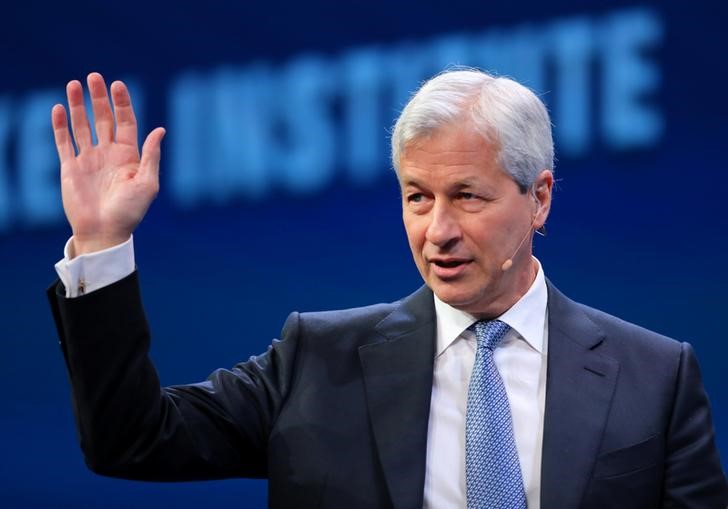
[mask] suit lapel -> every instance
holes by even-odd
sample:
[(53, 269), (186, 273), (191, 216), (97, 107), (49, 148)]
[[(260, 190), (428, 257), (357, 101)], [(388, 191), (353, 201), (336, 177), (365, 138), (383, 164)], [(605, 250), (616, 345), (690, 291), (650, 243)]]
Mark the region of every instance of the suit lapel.
[(360, 347), (359, 354), (364, 376), (367, 401), (372, 428), (384, 476), (394, 508), (422, 507), (424, 485), (429, 412), (432, 386), (435, 340), (435, 316), (432, 292), (424, 286), (402, 302), (400, 306), (377, 325), (376, 329), (380, 336), (379, 341)]
[[(567, 509), (579, 507), (598, 452), (612, 399), (619, 369), (617, 360), (600, 354), (599, 347), (605, 338), (604, 333), (586, 315), (581, 308), (558, 291), (548, 282), (548, 302), (549, 316), (548, 363), (541, 480), (541, 508), (546, 509)], [(400, 306), (377, 325), (376, 330), (380, 335), (374, 342), (359, 348), (371, 425), (386, 484), (395, 508), (421, 507), (424, 487), (428, 425), (432, 384), (435, 341), (435, 316), (432, 292), (424, 286), (402, 302)]]
[(615, 359), (601, 355), (599, 347), (606, 337), (594, 322), (590, 320), (578, 305), (568, 299), (549, 283), (548, 302), (549, 318), (548, 361), (541, 479), (541, 508), (546, 509), (567, 509), (579, 507), (599, 449), (613, 395), (619, 367)]

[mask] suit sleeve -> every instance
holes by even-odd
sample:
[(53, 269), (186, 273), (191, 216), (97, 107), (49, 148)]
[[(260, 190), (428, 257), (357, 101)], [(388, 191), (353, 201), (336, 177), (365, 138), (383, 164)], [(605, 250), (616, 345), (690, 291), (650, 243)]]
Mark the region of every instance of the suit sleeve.
[(692, 346), (683, 342), (673, 409), (668, 428), (666, 449), (664, 508), (699, 508), (722, 509), (728, 507), (728, 486), (720, 461), (716, 447), (709, 402), (701, 380), (698, 364)]
[(140, 296), (137, 272), (122, 280), (85, 296), (67, 300), (62, 283), (50, 287), (48, 293), (72, 387), (73, 402), (81, 446), (88, 466), (99, 474), (132, 479), (172, 481), (234, 477), (265, 477), (267, 473), (267, 438), (288, 393), (295, 359), (299, 316), (292, 313), (283, 330), (282, 339), (274, 341), (266, 353), (239, 364), (230, 370), (217, 370), (203, 383), (162, 388), (156, 371), (149, 357), (150, 335)]

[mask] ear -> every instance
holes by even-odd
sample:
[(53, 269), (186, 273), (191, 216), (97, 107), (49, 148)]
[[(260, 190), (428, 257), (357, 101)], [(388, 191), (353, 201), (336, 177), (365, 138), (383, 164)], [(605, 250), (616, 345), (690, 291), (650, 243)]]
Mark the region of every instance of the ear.
[(533, 227), (536, 230), (542, 229), (545, 224), (550, 211), (551, 200), (554, 180), (552, 171), (548, 170), (543, 170), (538, 176), (533, 183), (532, 192), (534, 199), (538, 206), (534, 219)]

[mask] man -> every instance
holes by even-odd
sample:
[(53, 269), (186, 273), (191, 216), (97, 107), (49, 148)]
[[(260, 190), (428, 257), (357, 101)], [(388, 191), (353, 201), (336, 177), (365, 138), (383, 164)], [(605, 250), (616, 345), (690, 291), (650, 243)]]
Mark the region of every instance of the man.
[(81, 443), (89, 466), (98, 473), (135, 479), (178, 480), (248, 476), (268, 478), (270, 507), (394, 508), (519, 507), (564, 509), (582, 507), (646, 508), (661, 507), (722, 508), (728, 504), (728, 486), (718, 458), (708, 402), (692, 348), (569, 300), (545, 279), (542, 267), (531, 254), (533, 232), (544, 228), (551, 204), (553, 156), (550, 122), (544, 105), (531, 91), (511, 80), (469, 70), (443, 73), (426, 83), (405, 107), (392, 134), (392, 157), (402, 192), (403, 219), (412, 253), (426, 286), (398, 302), (335, 312), (290, 315), (280, 337), (265, 354), (212, 374), (205, 383), (161, 389), (148, 355), (149, 334), (140, 299), (130, 236), (157, 192), (162, 128), (150, 132), (139, 157), (135, 119), (127, 90), (119, 81), (110, 86), (117, 127), (101, 75), (88, 75), (98, 143), (93, 147), (80, 82), (70, 82), (67, 89), (76, 156), (62, 105), (53, 108), (53, 126), (60, 158), (64, 208), (74, 233), (57, 268), (62, 283), (48, 290), (71, 380)]

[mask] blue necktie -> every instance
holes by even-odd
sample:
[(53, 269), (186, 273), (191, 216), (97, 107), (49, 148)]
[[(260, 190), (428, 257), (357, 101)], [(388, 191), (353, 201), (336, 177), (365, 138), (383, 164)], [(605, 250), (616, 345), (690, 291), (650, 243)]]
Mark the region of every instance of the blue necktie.
[(504, 384), (494, 362), (493, 351), (511, 327), (500, 321), (478, 321), (470, 328), (476, 332), (477, 349), (468, 392), (466, 423), (466, 475), (467, 509), (526, 509), (526, 501), (521, 471), (513, 433), (512, 417)]

